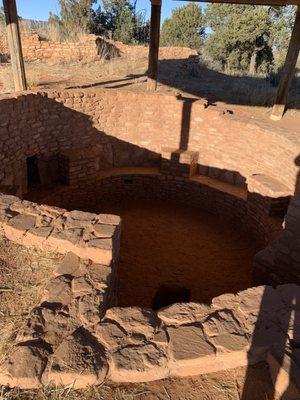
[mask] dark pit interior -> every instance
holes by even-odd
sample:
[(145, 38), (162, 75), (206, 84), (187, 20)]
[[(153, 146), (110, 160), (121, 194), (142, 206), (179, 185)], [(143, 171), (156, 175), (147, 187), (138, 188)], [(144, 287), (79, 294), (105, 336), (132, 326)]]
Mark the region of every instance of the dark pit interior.
[(247, 233), (243, 232), (241, 227), (231, 223), (226, 219), (188, 206), (156, 200), (147, 201), (127, 198), (120, 202), (112, 200), (99, 203), (98, 212), (111, 213), (120, 215), (122, 219), (122, 230), (119, 267), (118, 271), (119, 283), (119, 295), (118, 300), (120, 306), (140, 306), (158, 309), (176, 302), (203, 302), (210, 303), (212, 298), (225, 293), (238, 291), (251, 287), (253, 257), (260, 248), (258, 242)]
[[(49, 203), (45, 197), (42, 202), (67, 208), (98, 213), (116, 214), (122, 218), (120, 256), (117, 274), (119, 283), (118, 292), (118, 305), (123, 307), (136, 306), (158, 309), (177, 302), (197, 302), (210, 303), (213, 298), (225, 293), (235, 293), (252, 286), (253, 257), (262, 248), (262, 244), (243, 228), (243, 222), (233, 223), (226, 214), (217, 215), (210, 212), (208, 206), (202, 208), (201, 198), (195, 206), (188, 203), (190, 197), (186, 196), (186, 203), (178, 199), (171, 193), (168, 200), (160, 198), (155, 184), (151, 186), (154, 191), (150, 196), (146, 186), (137, 187), (133, 178), (129, 177), (119, 181), (120, 187), (114, 180), (107, 190), (97, 192), (96, 203), (86, 200), (84, 206), (76, 200), (77, 189), (70, 187), (71, 198), (73, 202), (71, 208), (64, 200), (64, 196), (57, 202), (53, 200)], [(34, 186), (39, 182), (35, 167), (37, 161), (33, 159), (28, 164), (28, 178)], [(30, 200), (40, 202), (44, 189), (39, 187), (37, 191), (31, 190), (26, 197)], [(48, 192), (56, 191), (53, 185)], [(90, 186), (85, 193), (92, 191)]]

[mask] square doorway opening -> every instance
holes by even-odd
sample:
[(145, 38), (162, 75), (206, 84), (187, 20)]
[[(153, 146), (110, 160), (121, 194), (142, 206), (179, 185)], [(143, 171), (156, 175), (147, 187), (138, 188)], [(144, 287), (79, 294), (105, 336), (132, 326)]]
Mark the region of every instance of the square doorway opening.
[(169, 285), (165, 284), (160, 286), (155, 295), (153, 301), (152, 309), (157, 310), (175, 303), (183, 303), (190, 302), (191, 298), (191, 290), (187, 288), (174, 285)]
[(38, 160), (36, 155), (29, 157), (26, 159), (27, 169), (27, 183), (28, 189), (31, 189), (36, 187), (40, 185), (41, 183), (39, 170), (38, 165)]

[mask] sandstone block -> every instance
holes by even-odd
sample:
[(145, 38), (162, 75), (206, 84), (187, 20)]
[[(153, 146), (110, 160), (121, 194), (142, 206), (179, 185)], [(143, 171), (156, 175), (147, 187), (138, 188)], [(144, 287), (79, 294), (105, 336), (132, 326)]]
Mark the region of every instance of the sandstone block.
[(100, 214), (96, 216), (96, 222), (97, 220), (100, 224), (115, 225), (119, 225), (121, 221), (121, 219), (119, 216), (110, 214)]
[(214, 355), (215, 353), (214, 347), (207, 341), (204, 335), (203, 330), (201, 325), (196, 323), (192, 325), (185, 325), (177, 327), (168, 327), (167, 330), (170, 340), (170, 346), (173, 356), (174, 360), (178, 361), (194, 359), (211, 355)]
[(36, 219), (36, 217), (32, 215), (20, 214), (10, 219), (10, 221), (3, 225), (4, 230), (6, 235), (8, 239), (18, 242), (28, 229), (34, 228)]
[(243, 349), (249, 344), (245, 327), (235, 316), (231, 311), (227, 310), (218, 311), (210, 315), (203, 323), (204, 331), (206, 335), (209, 339), (212, 344), (216, 347), (217, 351), (238, 351)]
[(86, 270), (85, 265), (81, 262), (79, 257), (75, 254), (71, 252), (69, 252), (64, 256), (62, 260), (59, 264), (55, 272), (56, 277), (57, 276), (62, 275), (68, 275), (76, 277), (77, 276), (81, 276), (85, 274)]
[(167, 376), (167, 357), (163, 350), (152, 344), (146, 344), (139, 346), (129, 346), (118, 350), (112, 354), (113, 366), (111, 370), (112, 379), (119, 381), (141, 382), (159, 379)]
[(74, 296), (76, 297), (80, 297), (88, 294), (92, 294), (94, 290), (92, 283), (85, 277), (77, 277), (72, 280), (72, 291)]
[(90, 385), (102, 383), (107, 375), (108, 367), (103, 348), (89, 332), (81, 328), (59, 345), (52, 358), (50, 367), (47, 375), (44, 379), (53, 384), (60, 386), (74, 385), (77, 388), (86, 387)]
[(26, 389), (40, 386), (41, 382), (40, 381), (42, 374), (46, 367), (49, 354), (43, 347), (25, 346), (17, 346), (8, 357), (5, 362), (0, 368), (0, 381), (2, 385), (4, 385)]
[(114, 307), (106, 311), (106, 313), (103, 321), (107, 320), (114, 321), (118, 324), (129, 334), (136, 334), (143, 335), (147, 338), (153, 337), (155, 330), (159, 323), (159, 322), (154, 312), (137, 307), (133, 307), (123, 308)]
[(88, 326), (96, 324), (100, 321), (100, 311), (104, 312), (106, 305), (104, 304), (104, 300), (103, 295), (99, 294), (90, 294), (77, 298), (76, 304), (77, 314), (82, 324)]
[(26, 322), (26, 324), (22, 330), (18, 333), (17, 339), (18, 343), (40, 339), (41, 339), (55, 348), (61, 343), (61, 341), (74, 332), (78, 325), (74, 319), (67, 313), (59, 308), (54, 310), (43, 307), (37, 307), (32, 312)]
[(112, 225), (97, 224), (93, 225), (93, 231), (95, 236), (99, 238), (109, 238), (113, 237), (115, 231), (115, 227)]
[(190, 323), (201, 320), (211, 312), (211, 308), (207, 305), (203, 304), (191, 303), (177, 303), (162, 309), (157, 312), (157, 316), (167, 325), (178, 325)]
[(45, 290), (44, 295), (42, 299), (43, 302), (52, 303), (58, 303), (63, 305), (64, 306), (69, 306), (71, 302), (72, 298), (72, 296), (71, 285), (70, 280), (63, 276), (61, 276), (56, 278), (52, 279)]

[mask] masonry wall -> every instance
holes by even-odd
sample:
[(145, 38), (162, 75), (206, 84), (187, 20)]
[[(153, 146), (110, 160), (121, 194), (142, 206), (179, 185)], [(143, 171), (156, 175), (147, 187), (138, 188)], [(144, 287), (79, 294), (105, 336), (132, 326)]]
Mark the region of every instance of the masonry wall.
[[(52, 64), (77, 60), (92, 61), (100, 57), (112, 57), (123, 56), (129, 58), (139, 58), (148, 56), (148, 47), (139, 45), (137, 46), (130, 46), (117, 41), (108, 40), (96, 35), (87, 35), (77, 42), (55, 42), (46, 40), (37, 34), (26, 34), (22, 33), (22, 46), (25, 60), (30, 61), (40, 61), (52, 63)], [(183, 59), (187, 58), (191, 55), (197, 55), (196, 51), (188, 48), (172, 47), (160, 47), (160, 59)]]
[(246, 178), (254, 174), (265, 174), (277, 180), (287, 187), (290, 194), (294, 194), (299, 168), (295, 163), (300, 147), (300, 139), (296, 133), (284, 130), (278, 127), (271, 131), (262, 126), (231, 115), (222, 115), (217, 111), (205, 108), (203, 102), (198, 101), (191, 104), (169, 95), (102, 90), (95, 91), (71, 91), (26, 94), (17, 98), (1, 100), (0, 134), (3, 139), (0, 155), (3, 167), (0, 173), (0, 182), (11, 182), (13, 176), (24, 158), (36, 153), (49, 157), (67, 150), (97, 145), (102, 156), (100, 169), (128, 166), (159, 166), (163, 146), (167, 146), (175, 149), (185, 147), (199, 152), (199, 168), (200, 172), (237, 185), (245, 185)]
[[(180, 147), (199, 152), (198, 172), (240, 186), (246, 186), (246, 181), (260, 173), (281, 189), (271, 191), (271, 195), (258, 188), (253, 200), (258, 199), (258, 206), (252, 209), (253, 220), (257, 219), (257, 227), (265, 225), (259, 217), (262, 210), (260, 199), (292, 195), (299, 190), (299, 161), (300, 139), (295, 132), (275, 128), (271, 131), (264, 126), (244, 120), (233, 115), (221, 114), (217, 111), (205, 107), (201, 101), (189, 102), (167, 95), (104, 90), (88, 91), (70, 91), (26, 94), (13, 98), (1, 100), (0, 129), (1, 142), (0, 149), (0, 184), (2, 191), (9, 187), (15, 188), (15, 193), (22, 195), (27, 192), (26, 158), (36, 154), (44, 170), (43, 175), (48, 178), (52, 173), (54, 181), (58, 176), (57, 164), (62, 154), (85, 149), (97, 149), (99, 157), (97, 163), (98, 171), (124, 167), (160, 167), (163, 152), (162, 148), (169, 147), (176, 150)], [(95, 166), (89, 167), (83, 160), (84, 180), (95, 179)], [(297, 235), (290, 240), (297, 246)], [(277, 266), (284, 269), (283, 265), (278, 258)], [(288, 254), (293, 265), (296, 261)], [(298, 267), (292, 277), (297, 276)], [(257, 228), (262, 231), (264, 236), (264, 228)]]

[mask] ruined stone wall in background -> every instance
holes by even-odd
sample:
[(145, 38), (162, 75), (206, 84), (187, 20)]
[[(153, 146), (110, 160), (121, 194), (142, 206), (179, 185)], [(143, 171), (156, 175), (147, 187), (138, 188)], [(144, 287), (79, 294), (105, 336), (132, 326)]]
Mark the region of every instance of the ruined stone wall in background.
[[(92, 34), (83, 36), (79, 42), (55, 42), (43, 39), (39, 34), (28, 34), (22, 33), (22, 45), (24, 57), (26, 61), (37, 61), (48, 62), (53, 64), (65, 62), (80, 61), (93, 61), (97, 59), (104, 58), (110, 59), (118, 56), (122, 56), (128, 58), (147, 58), (148, 54), (148, 46), (136, 45), (138, 46), (128, 45), (121, 42), (106, 39)], [(188, 48), (174, 47), (160, 47), (160, 59), (183, 59), (187, 58), (191, 55), (197, 55), (196, 51)]]

